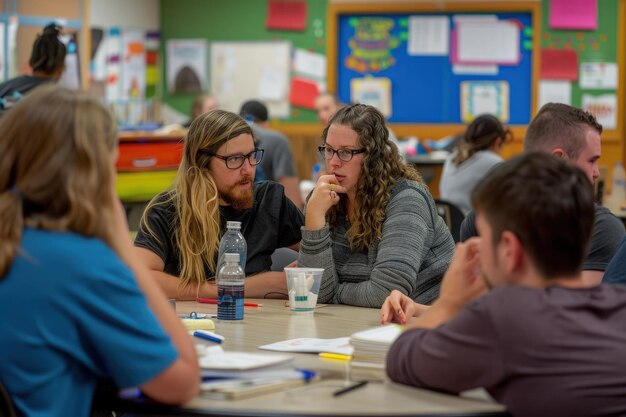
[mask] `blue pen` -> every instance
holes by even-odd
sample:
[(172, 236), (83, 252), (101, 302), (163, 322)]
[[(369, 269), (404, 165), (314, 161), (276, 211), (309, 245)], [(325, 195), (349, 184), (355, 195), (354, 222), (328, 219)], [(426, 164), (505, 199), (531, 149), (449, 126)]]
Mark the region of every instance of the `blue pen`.
[(224, 337), (211, 332), (200, 330), (196, 330), (198, 331), (194, 331), (193, 336), (207, 340), (208, 340), (215, 343), (222, 343), (224, 339)]

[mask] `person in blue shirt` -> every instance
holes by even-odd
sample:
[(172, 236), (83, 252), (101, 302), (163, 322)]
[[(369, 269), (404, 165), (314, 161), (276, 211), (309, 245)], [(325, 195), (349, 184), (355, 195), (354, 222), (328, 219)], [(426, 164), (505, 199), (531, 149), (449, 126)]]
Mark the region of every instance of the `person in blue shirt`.
[(19, 416), (89, 416), (97, 380), (110, 380), (119, 388), (139, 386), (145, 395), (165, 403), (183, 403), (198, 394), (199, 368), (193, 344), (177, 316), (144, 267), (130, 257), (133, 252), (123, 209), (115, 193), (116, 127), (112, 115), (97, 100), (85, 94), (50, 85), (40, 87), (21, 100), (0, 121), (0, 260), (0, 317), (4, 318), (0, 338), (0, 379), (7, 389)]

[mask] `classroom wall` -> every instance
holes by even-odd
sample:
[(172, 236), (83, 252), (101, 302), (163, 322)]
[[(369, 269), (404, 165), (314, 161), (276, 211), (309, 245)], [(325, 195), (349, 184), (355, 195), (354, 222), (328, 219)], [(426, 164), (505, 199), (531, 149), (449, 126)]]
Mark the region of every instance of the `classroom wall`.
[(92, 27), (103, 27), (118, 26), (128, 28), (150, 30), (154, 30), (160, 28), (160, 0), (91, 0), (90, 9), (90, 18)]
[[(231, 0), (227, 2), (208, 2), (201, 0), (161, 0), (161, 25), (164, 46), (167, 39), (188, 38), (204, 38), (209, 41), (222, 40), (260, 40), (279, 39), (292, 41), (295, 46), (322, 52), (326, 52), (326, 45), (320, 45), (310, 33), (294, 33), (269, 31), (265, 30), (266, 1), (250, 0)], [(317, 122), (313, 112), (302, 110), (288, 121), (274, 121), (273, 126), (287, 135), (291, 140), (299, 176), (307, 179), (310, 175), (312, 166), (315, 162), (315, 148), (319, 143), (319, 138), (322, 128)], [(624, 126), (620, 123), (619, 129), (603, 136), (603, 155), (599, 163), (609, 172), (616, 162), (624, 159)], [(327, 5), (339, 3), (366, 3), (379, 4), (380, 0), (308, 0), (309, 26), (313, 18), (323, 19), (323, 28), (327, 31)], [(192, 99), (191, 95), (170, 95), (165, 91), (164, 102), (182, 112), (187, 112)], [(521, 126), (514, 129), (516, 140), (504, 149), (504, 156), (509, 157), (521, 152), (525, 126)], [(416, 135), (414, 124), (396, 124), (391, 127), (398, 136), (403, 137)], [(450, 127), (434, 126), (428, 136), (438, 138), (457, 133), (462, 126), (451, 131)], [(552, 32), (547, 25), (547, 12), (548, 0), (530, 0), (542, 4), (542, 12), (541, 33)], [(618, 3), (623, 4), (626, 0), (598, 0), (598, 5), (601, 9), (608, 7), (615, 9)], [(393, 0), (400, 3), (414, 3), (443, 4), (452, 2), (441, 0)], [(457, 0), (453, 3), (496, 4), (515, 1), (516, 0), (484, 1)], [(626, 48), (624, 34), (619, 32), (621, 49)], [(624, 71), (620, 70), (620, 82), (624, 83)], [(617, 20), (618, 10), (614, 10), (613, 14)], [(620, 103), (623, 107), (624, 99), (620, 97)], [(623, 108), (620, 115), (624, 114)]]

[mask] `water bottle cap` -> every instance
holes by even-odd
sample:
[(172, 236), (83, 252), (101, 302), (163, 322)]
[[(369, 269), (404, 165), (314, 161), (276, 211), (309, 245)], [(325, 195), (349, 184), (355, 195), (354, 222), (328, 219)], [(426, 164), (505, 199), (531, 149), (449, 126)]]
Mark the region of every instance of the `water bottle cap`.
[(240, 255), (237, 253), (226, 253), (224, 256), (225, 262), (239, 262), (240, 258)]
[(313, 172), (317, 172), (316, 173), (320, 171), (320, 166), (316, 164), (313, 167)]
[(227, 228), (230, 229), (241, 229), (241, 222), (237, 221), (227, 221)]

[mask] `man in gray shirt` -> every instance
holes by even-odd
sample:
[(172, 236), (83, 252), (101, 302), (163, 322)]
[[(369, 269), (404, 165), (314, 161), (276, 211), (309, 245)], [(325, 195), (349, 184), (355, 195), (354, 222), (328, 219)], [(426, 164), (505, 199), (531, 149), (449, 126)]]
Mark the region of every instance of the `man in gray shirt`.
[[(594, 184), (599, 175), (598, 163), (601, 153), (601, 140), (602, 126), (598, 124), (594, 116), (584, 111), (565, 104), (557, 103), (548, 103), (542, 107), (529, 125), (524, 141), (524, 152), (530, 152), (537, 151), (549, 153), (572, 162), (585, 172), (590, 183)], [(624, 226), (621, 221), (606, 208), (596, 204), (595, 209), (593, 234), (583, 266), (583, 278), (590, 284), (599, 284), (602, 279), (604, 272), (617, 250), (625, 234)], [(461, 226), (460, 235), (462, 241), (472, 236), (477, 236), (474, 213), (470, 212)]]
[(264, 104), (256, 100), (249, 100), (243, 104), (240, 110), (240, 115), (251, 124), (254, 135), (259, 147), (265, 151), (261, 165), (268, 180), (270, 180), (280, 183), (285, 188), (285, 195), (300, 209), (304, 208), (299, 187), (299, 179), (296, 173), (289, 141), (282, 133), (272, 130), (268, 128), (268, 122), (269, 116), (267, 108)]
[[(626, 287), (615, 285), (590, 286), (582, 277), (581, 267), (592, 229), (594, 213), (592, 190), (585, 175), (575, 166), (545, 153), (528, 153), (498, 165), (472, 192), (472, 202), (476, 210), (477, 224), (481, 236), (460, 244), (441, 285), (440, 296), (434, 304), (411, 323), (390, 348), (387, 357), (387, 374), (397, 382), (454, 393), (482, 386), (514, 416), (601, 416), (626, 415)], [(383, 321), (401, 321), (421, 308), (399, 292), (395, 292), (386, 300), (381, 312)]]

